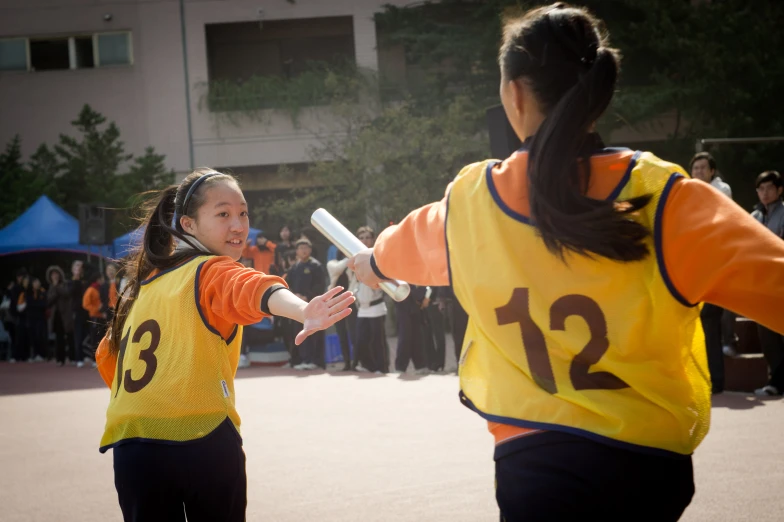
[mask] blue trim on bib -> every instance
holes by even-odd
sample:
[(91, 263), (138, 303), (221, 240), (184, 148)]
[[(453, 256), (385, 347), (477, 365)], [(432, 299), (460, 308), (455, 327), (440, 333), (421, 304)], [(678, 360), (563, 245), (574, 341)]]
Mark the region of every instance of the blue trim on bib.
[(655, 213), (654, 226), (654, 240), (657, 263), (660, 273), (667, 288), (673, 297), (681, 304), (687, 307), (695, 307), (699, 303), (693, 304), (683, 297), (675, 287), (666, 269), (663, 253), (663, 216), (665, 204), (674, 183), (680, 178), (685, 177), (681, 174), (677, 173), (673, 173), (668, 180), (660, 196)]
[(513, 219), (514, 219), (528, 225), (532, 225), (528, 217), (513, 210), (509, 207), (506, 204), (502, 199), (496, 188), (492, 178), (492, 169), (501, 162), (491, 162), (487, 165), (485, 177), (488, 189), (497, 206), (506, 214)]
[(228, 339), (226, 340), (225, 341), (227, 345), (230, 345), (238, 332), (238, 326), (240, 325), (235, 325), (235, 327), (232, 333)]
[(156, 279), (164, 275), (173, 271), (186, 265), (195, 258), (190, 259), (180, 264), (170, 268), (166, 269), (151, 277), (141, 282), (140, 285), (146, 285), (152, 282)]
[(206, 261), (201, 262), (196, 271), (194, 284), (194, 288), (195, 304), (203, 323), (208, 330), (216, 335), (222, 339), (223, 339), (220, 333), (213, 327), (209, 324), (204, 313), (200, 304), (200, 294), (199, 290), (200, 274), (204, 264)]
[(608, 201), (613, 201), (618, 198), (623, 189), (627, 184), (630, 179), (633, 170), (638, 160), (643, 151), (637, 150), (632, 157), (622, 179), (616, 187), (606, 199)]
[(449, 220), (448, 222), (450, 204), (451, 194), (451, 188), (446, 197), (446, 207), (444, 225), (445, 246), (446, 252), (446, 257), (448, 274), (449, 286), (453, 288), (452, 274), (450, 256), (449, 247), (448, 232)]
[(685, 458), (689, 458), (691, 454), (687, 455), (667, 450), (625, 442), (613, 439), (585, 430), (561, 425), (531, 421), (499, 416), (485, 413), (478, 409), (465, 395), (462, 390), (458, 393), (462, 403), (467, 407), (478, 414), (483, 418), (489, 421), (519, 427), (562, 432), (583, 437), (596, 442), (632, 451), (659, 456)]
[[(536, 226), (530, 218), (511, 209), (501, 198), (492, 178), (492, 169), (501, 162), (489, 163), (486, 170), (486, 183), (492, 197), (499, 208), (507, 215), (511, 218), (530, 226)], [(613, 201), (618, 197), (630, 179), (632, 171), (642, 153), (643, 152), (638, 150), (633, 155), (627, 168), (621, 180), (606, 199), (608, 201)], [(605, 148), (597, 152), (596, 155), (612, 154), (622, 152), (629, 150), (624, 148), (614, 149)], [(526, 149), (522, 148), (518, 151), (523, 151)]]

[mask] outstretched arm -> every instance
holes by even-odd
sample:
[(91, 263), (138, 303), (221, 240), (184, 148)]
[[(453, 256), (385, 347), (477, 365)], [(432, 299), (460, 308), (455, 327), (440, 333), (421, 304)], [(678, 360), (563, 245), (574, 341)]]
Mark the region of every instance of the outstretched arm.
[(268, 309), (273, 315), (285, 317), (303, 323), (303, 329), (297, 336), (294, 342), (298, 345), (315, 332), (326, 329), (351, 314), (350, 305), (356, 300), (350, 292), (341, 293), (344, 288), (339, 286), (322, 295), (318, 296), (307, 302), (301, 299), (287, 289), (283, 288), (271, 294), (268, 299)]

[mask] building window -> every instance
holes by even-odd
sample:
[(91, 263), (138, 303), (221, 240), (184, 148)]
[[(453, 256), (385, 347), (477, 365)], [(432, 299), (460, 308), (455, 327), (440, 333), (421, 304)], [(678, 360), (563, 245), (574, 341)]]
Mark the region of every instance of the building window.
[(70, 46), (71, 50), (70, 54), (71, 58), (70, 63), (72, 64), (71, 68), (77, 69), (80, 68), (91, 68), (95, 66), (95, 59), (94, 52), (93, 37), (89, 36), (85, 36), (81, 37), (75, 37), (71, 39)]
[(131, 34), (127, 32), (99, 33), (65, 37), (0, 39), (0, 71), (22, 70), (35, 71), (77, 69), (125, 65), (131, 65), (132, 58)]
[(37, 71), (47, 70), (66, 69), (70, 69), (69, 44), (69, 39), (65, 38), (59, 39), (31, 39), (29, 47), (31, 69)]
[(28, 70), (27, 49), (28, 41), (24, 38), (17, 38), (13, 39), (0, 39), (0, 71), (9, 71)]
[(99, 66), (125, 65), (130, 65), (132, 61), (131, 50), (130, 33), (126, 32), (120, 33), (110, 33), (96, 34), (95, 39), (98, 50), (98, 62)]
[(205, 26), (208, 57), (209, 80), (244, 80), (254, 76), (276, 76), (290, 78), (307, 71), (310, 62), (323, 62), (335, 64), (355, 61), (355, 54), (352, 16), (301, 19), (275, 20), (271, 21), (210, 24)]

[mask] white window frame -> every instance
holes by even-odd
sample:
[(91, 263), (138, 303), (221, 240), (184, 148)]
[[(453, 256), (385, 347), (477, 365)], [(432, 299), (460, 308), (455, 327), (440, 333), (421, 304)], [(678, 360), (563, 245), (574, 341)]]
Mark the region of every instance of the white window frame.
[[(93, 69), (106, 68), (114, 68), (129, 67), (134, 65), (134, 52), (133, 31), (112, 31), (88, 33), (78, 33), (65, 36), (32, 36), (1, 37), (0, 41), (11, 40), (25, 40), (26, 66), (26, 72), (41, 72), (33, 70), (32, 66), (31, 47), (31, 40), (45, 40), (66, 39), (68, 42), (68, 48), (69, 68), (64, 70), (78, 70), (81, 68), (76, 67), (75, 52), (75, 39), (79, 37), (84, 37), (91, 36), (93, 45), (93, 58), (94, 62)], [(98, 36), (103, 35), (111, 35), (113, 34), (122, 34), (126, 36), (128, 43), (128, 54), (129, 62), (124, 64), (101, 65), (100, 61)], [(1, 70), (0, 74), (6, 73), (25, 72), (21, 70)]]

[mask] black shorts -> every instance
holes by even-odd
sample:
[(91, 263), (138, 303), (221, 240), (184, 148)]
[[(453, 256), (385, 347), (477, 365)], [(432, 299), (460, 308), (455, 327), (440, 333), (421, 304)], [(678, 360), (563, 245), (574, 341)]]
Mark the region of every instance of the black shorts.
[(534, 522), (603, 521), (667, 522), (678, 520), (694, 495), (693, 470), (691, 456), (653, 455), (603, 444), (579, 436), (551, 431), (527, 436), (500, 446), (513, 445), (496, 454), (496, 497), (501, 513), (501, 522)]
[(246, 502), (246, 480), (245, 457), (240, 436), (228, 418), (205, 438), (187, 443), (128, 442), (113, 448), (116, 487), (125, 522), (185, 522), (186, 513), (188, 522), (213, 521), (240, 522), (245, 520)]

